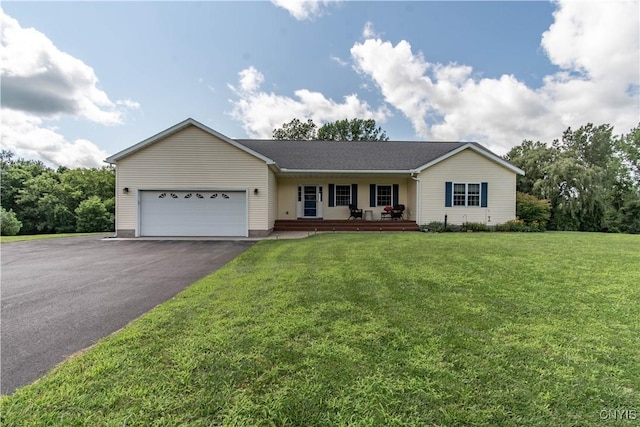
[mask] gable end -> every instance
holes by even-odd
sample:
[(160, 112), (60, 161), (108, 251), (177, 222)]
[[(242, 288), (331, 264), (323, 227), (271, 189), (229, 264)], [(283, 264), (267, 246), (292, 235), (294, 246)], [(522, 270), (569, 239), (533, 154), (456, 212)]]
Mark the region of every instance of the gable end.
[(469, 149), (499, 165), (519, 175), (525, 175), (524, 171), (492, 153), (482, 149), (472, 143), (468, 143), (447, 153), (417, 168), (413, 173), (420, 173), (426, 169), (435, 165), (467, 149)]
[(269, 165), (276, 164), (273, 160), (249, 148), (226, 136), (191, 118), (189, 118), (155, 135), (140, 142), (105, 159), (105, 162), (112, 164), (137, 152), (155, 143), (181, 131), (190, 126), (193, 126), (259, 159), (264, 161)]

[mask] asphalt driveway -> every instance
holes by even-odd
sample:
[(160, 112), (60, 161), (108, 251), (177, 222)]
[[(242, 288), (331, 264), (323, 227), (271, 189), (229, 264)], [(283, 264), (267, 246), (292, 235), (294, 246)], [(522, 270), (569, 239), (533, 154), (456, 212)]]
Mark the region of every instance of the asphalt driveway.
[(170, 298), (198, 279), (221, 267), (254, 243), (245, 241), (116, 241), (90, 236), (29, 241), (1, 244), (1, 348), (0, 393), (10, 394), (18, 387), (31, 383), (69, 356), (124, 326), (129, 322), (155, 306)]

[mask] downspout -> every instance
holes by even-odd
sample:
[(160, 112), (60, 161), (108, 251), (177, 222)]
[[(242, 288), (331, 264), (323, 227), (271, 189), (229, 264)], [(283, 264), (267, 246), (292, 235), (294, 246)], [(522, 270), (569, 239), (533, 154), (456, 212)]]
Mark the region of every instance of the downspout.
[(421, 211), (422, 196), (421, 185), (421, 180), (417, 178), (417, 172), (416, 174), (415, 172), (411, 174), (411, 178), (415, 181), (417, 182), (417, 186), (416, 209), (416, 222), (419, 227), (422, 224)]

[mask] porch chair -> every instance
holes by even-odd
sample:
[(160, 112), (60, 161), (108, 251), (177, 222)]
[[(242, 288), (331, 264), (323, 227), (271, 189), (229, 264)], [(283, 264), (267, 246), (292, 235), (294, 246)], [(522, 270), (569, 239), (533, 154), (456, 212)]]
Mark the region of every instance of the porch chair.
[(381, 220), (387, 219), (391, 219), (391, 212), (393, 209), (393, 207), (391, 206), (385, 206), (385, 207), (381, 213)]
[(358, 209), (356, 205), (350, 204), (349, 207), (350, 211), (350, 215), (348, 219), (356, 219), (358, 218), (363, 219), (363, 211), (362, 209)]
[(397, 205), (396, 204), (390, 212), (390, 216), (392, 220), (402, 220), (403, 218), (403, 214), (405, 209), (405, 205), (401, 204)]
[(395, 205), (393, 206), (385, 206), (384, 210), (380, 214), (380, 219), (404, 219), (404, 205)]

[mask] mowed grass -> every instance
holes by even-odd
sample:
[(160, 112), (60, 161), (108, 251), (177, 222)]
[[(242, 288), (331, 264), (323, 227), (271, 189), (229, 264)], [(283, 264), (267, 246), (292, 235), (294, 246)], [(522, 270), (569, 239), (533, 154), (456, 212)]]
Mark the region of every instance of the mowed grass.
[(98, 233), (70, 233), (50, 234), (28, 235), (6, 236), (0, 236), (0, 243), (20, 242), (21, 241), (35, 240), (57, 238), (75, 237), (95, 235), (113, 235), (113, 233), (105, 232)]
[(640, 236), (569, 233), (512, 234), (508, 233), (408, 234), (328, 234), (301, 240), (260, 242), (221, 270), (199, 282), (84, 353), (74, 357), (37, 382), (2, 399), (1, 425), (102, 425), (197, 425), (387, 426), (400, 425), (457, 426), (461, 425), (542, 426), (602, 425), (614, 410), (627, 410), (627, 422), (640, 407)]

